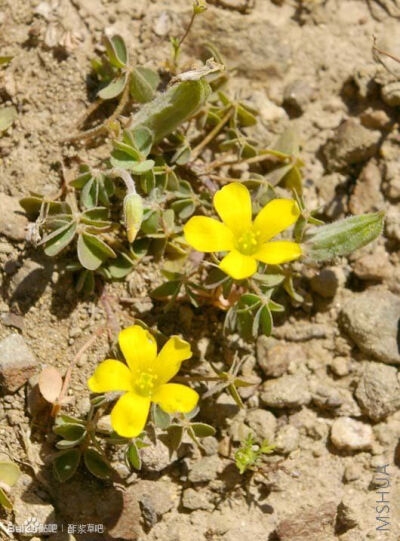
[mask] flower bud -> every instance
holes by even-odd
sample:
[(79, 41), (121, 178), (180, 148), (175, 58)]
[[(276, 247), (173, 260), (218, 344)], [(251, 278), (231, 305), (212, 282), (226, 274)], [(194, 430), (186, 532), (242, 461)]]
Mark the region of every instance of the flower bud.
[(124, 202), (124, 220), (127, 233), (128, 240), (131, 244), (134, 241), (140, 228), (143, 218), (143, 199), (139, 194), (135, 193), (130, 193), (125, 197)]
[(193, 8), (195, 15), (201, 14), (202, 13), (207, 10), (207, 5), (205, 0), (195, 0), (193, 7)]

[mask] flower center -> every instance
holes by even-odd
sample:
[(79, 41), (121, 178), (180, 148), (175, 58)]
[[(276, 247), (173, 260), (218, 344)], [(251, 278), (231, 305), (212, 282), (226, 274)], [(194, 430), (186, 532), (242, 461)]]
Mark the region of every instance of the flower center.
[(146, 372), (141, 372), (139, 376), (135, 382), (135, 386), (136, 390), (139, 394), (143, 396), (150, 397), (153, 393), (156, 383), (157, 375), (150, 370)]
[(248, 230), (240, 236), (237, 242), (236, 246), (239, 252), (245, 255), (253, 255), (258, 250), (260, 242), (260, 231)]

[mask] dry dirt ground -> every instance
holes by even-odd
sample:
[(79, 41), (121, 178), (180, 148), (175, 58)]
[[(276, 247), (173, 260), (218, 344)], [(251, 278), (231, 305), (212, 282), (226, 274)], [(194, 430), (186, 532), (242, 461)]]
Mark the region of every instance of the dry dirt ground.
[[(104, 538), (78, 525), (105, 524), (105, 539), (181, 541), (186, 540), (257, 541), (400, 540), (400, 403), (398, 322), (400, 317), (400, 137), (398, 119), (400, 100), (400, 65), (385, 60), (389, 71), (372, 57), (373, 35), (380, 47), (400, 56), (400, 1), (394, 0), (257, 0), (247, 14), (238, 10), (242, 0), (214, 1), (194, 29), (186, 45), (184, 59), (188, 64), (202, 41), (212, 41), (220, 48), (229, 66), (235, 69), (234, 90), (260, 109), (261, 121), (257, 136), (268, 145), (291, 122), (300, 130), (306, 176), (305, 196), (310, 207), (321, 207), (326, 220), (385, 208), (387, 216), (384, 235), (372, 245), (324, 269), (299, 267), (305, 276), (300, 285), (307, 301), (301, 306), (289, 308), (288, 321), (277, 325), (272, 338), (261, 337), (253, 347), (235, 337), (222, 338), (221, 315), (215, 309), (197, 310), (184, 304), (166, 316), (148, 297), (147, 293), (160, 279), (155, 269), (141, 266), (109, 295), (131, 296), (135, 302), (117, 309), (120, 326), (127, 326), (137, 314), (169, 333), (178, 331), (193, 342), (197, 362), (206, 357), (223, 363), (234, 351), (247, 358), (242, 372), (259, 383), (243, 396), (247, 410), (239, 411), (226, 394), (205, 401), (199, 418), (217, 424), (217, 436), (207, 438), (205, 457), (188, 445), (179, 459), (171, 462), (162, 447), (145, 452), (143, 472), (133, 475), (114, 453), (114, 463), (126, 487), (93, 481), (83, 471), (65, 485), (56, 484), (46, 466), (54, 449), (52, 435), (29, 434), (31, 420), (27, 411), (27, 397), (32, 381), (13, 393), (4, 388), (0, 403), (0, 450), (21, 461), (24, 474), (14, 492), (15, 514), (2, 514), (1, 522), (20, 525), (32, 517), (43, 524), (62, 523), (65, 531), (40, 538), (56, 540)], [(61, 144), (89, 105), (87, 78), (92, 58), (105, 29), (123, 34), (136, 61), (161, 68), (170, 53), (168, 37), (180, 34), (190, 15), (190, 0), (0, 0), (0, 53), (16, 56), (0, 80), (0, 102), (16, 105), (19, 115), (16, 125), (0, 138), (0, 249), (2, 292), (0, 303), (0, 354), (6, 356), (4, 340), (19, 333), (25, 342), (11, 337), (11, 358), (33, 355), (39, 366), (52, 365), (64, 370), (76, 352), (104, 319), (103, 306), (77, 300), (72, 279), (61, 274), (55, 263), (24, 243), (25, 219), (16, 213), (18, 199), (30, 190), (54, 195), (60, 186), (59, 160), (95, 162), (107, 152), (109, 144), (87, 148)], [(266, 474), (240, 477), (232, 462), (232, 450), (249, 430), (276, 443), (280, 464), (269, 466)], [(84, 415), (90, 404), (85, 380), (109, 349), (103, 336), (73, 371), (69, 410)], [(385, 508), (376, 501), (387, 500)]]

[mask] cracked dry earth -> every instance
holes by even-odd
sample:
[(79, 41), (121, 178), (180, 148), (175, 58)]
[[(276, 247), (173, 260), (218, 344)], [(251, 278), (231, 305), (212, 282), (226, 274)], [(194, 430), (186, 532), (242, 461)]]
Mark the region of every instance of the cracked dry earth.
[[(142, 473), (129, 472), (117, 452), (111, 458), (125, 484), (125, 489), (95, 481), (82, 472), (62, 486), (56, 483), (49, 472), (48, 459), (55, 449), (51, 434), (35, 434), (30, 438), (29, 395), (41, 366), (52, 365), (64, 370), (78, 349), (105, 318), (101, 306), (77, 300), (71, 278), (60, 277), (55, 263), (24, 243), (26, 220), (19, 212), (18, 199), (30, 190), (54, 195), (60, 184), (58, 161), (66, 158), (75, 170), (79, 160), (93, 163), (107, 154), (110, 143), (84, 148), (59, 143), (72, 130), (89, 105), (86, 83), (92, 58), (105, 29), (123, 34), (136, 61), (160, 68), (169, 56), (169, 36), (179, 35), (190, 14), (190, 0), (0, 0), (0, 52), (16, 56), (0, 80), (0, 102), (17, 106), (19, 119), (0, 140), (0, 251), (2, 288), (0, 330), (0, 451), (22, 462), (23, 475), (14, 492), (14, 511), (0, 520), (20, 525), (32, 517), (44, 524), (105, 524), (105, 534), (59, 532), (42, 537), (60, 541), (78, 539), (162, 540), (267, 541), (395, 541), (400, 539), (400, 401), (398, 324), (400, 316), (400, 140), (398, 116), (400, 101), (400, 64), (385, 59), (387, 69), (372, 57), (372, 38), (376, 36), (378, 46), (400, 56), (400, 2), (396, 0), (257, 0), (247, 14), (238, 10), (242, 0), (212, 1), (208, 11), (197, 21), (182, 56), (187, 68), (202, 41), (213, 41), (236, 72), (232, 83), (236, 94), (251, 101), (260, 112), (261, 123), (254, 135), (267, 145), (292, 122), (299, 130), (305, 164), (305, 197), (310, 208), (321, 207), (325, 221), (379, 209), (387, 211), (384, 234), (373, 244), (324, 268), (297, 265), (304, 276), (299, 284), (306, 301), (300, 306), (287, 306), (288, 320), (278, 321), (272, 337), (260, 337), (255, 345), (247, 345), (236, 336), (222, 337), (222, 315), (212, 308), (198, 310), (183, 304), (167, 315), (148, 298), (148, 290), (161, 280), (156, 268), (140, 265), (124, 284), (113, 287), (115, 295), (131, 296), (135, 301), (117, 313), (122, 327), (138, 315), (167, 333), (180, 332), (193, 343), (196, 363), (208, 358), (220, 363), (229, 362), (234, 351), (244, 358), (243, 375), (258, 383), (242, 391), (246, 409), (240, 411), (226, 394), (204, 400), (199, 418), (217, 425), (217, 436), (205, 439), (205, 457), (186, 444), (178, 460), (171, 461), (162, 444), (144, 451)], [(232, 451), (250, 430), (260, 438), (269, 437), (277, 446), (266, 475), (240, 477), (231, 460)], [(101, 337), (73, 373), (68, 409), (82, 415), (90, 408), (86, 381), (96, 363), (106, 356), (108, 345)], [(239, 176), (247, 171), (232, 170), (229, 175)], [(388, 499), (385, 510), (376, 500)]]

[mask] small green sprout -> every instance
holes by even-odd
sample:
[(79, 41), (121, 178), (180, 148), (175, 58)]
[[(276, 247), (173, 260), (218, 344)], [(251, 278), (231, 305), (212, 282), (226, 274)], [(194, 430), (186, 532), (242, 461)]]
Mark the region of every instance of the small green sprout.
[(262, 461), (264, 455), (268, 455), (274, 452), (275, 446), (270, 444), (266, 439), (260, 444), (257, 443), (253, 435), (250, 433), (247, 437), (241, 444), (240, 448), (235, 453), (235, 463), (241, 475), (242, 475), (247, 471), (257, 471)]

